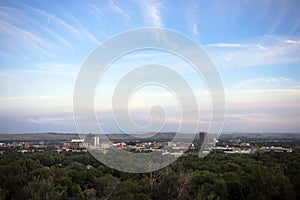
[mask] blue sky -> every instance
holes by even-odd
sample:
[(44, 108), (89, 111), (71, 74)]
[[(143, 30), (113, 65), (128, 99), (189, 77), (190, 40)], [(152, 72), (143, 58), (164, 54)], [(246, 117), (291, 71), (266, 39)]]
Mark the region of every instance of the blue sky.
[[(117, 34), (134, 28), (157, 27), (172, 29), (187, 35), (202, 46), (214, 62), (222, 78), (226, 95), (226, 116), (224, 132), (300, 132), (300, 14), (299, 10), (300, 4), (298, 0), (243, 0), (223, 1), (219, 0), (205, 1), (112, 1), (0, 1), (0, 129), (0, 133), (43, 132), (51, 131), (64, 132), (76, 132), (72, 107), (73, 89), (77, 75), (83, 62), (94, 49), (107, 39)], [(136, 108), (136, 120), (141, 124), (147, 124), (147, 119), (142, 117), (154, 101), (172, 109), (174, 97), (160, 90), (155, 91), (156, 97), (152, 93), (154, 88), (148, 88), (136, 96), (131, 106)], [(122, 75), (121, 68), (151, 62), (164, 62), (164, 60), (158, 60), (155, 52), (145, 51), (120, 59), (111, 72), (115, 76), (107, 76), (103, 84), (108, 91), (104, 95), (109, 95), (118, 77)], [(96, 108), (107, 132), (118, 132), (109, 115), (109, 103), (104, 101)], [(166, 54), (165, 59), (174, 65), (193, 86), (201, 84), (181, 61)], [(203, 129), (207, 128), (209, 121), (209, 97), (205, 89), (199, 91), (199, 101), (202, 105), (203, 118), (199, 119)], [(179, 123), (177, 117), (170, 117), (170, 123), (166, 130), (173, 130)], [(104, 99), (96, 95), (99, 101)]]

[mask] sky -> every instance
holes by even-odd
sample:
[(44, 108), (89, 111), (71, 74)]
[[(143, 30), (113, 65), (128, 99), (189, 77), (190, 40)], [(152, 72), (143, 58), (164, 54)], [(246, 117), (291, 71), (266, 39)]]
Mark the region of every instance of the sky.
[[(0, 133), (57, 132), (77, 132), (73, 116), (73, 94), (75, 82), (81, 66), (93, 50), (113, 36), (129, 30), (148, 27), (158, 27), (174, 30), (187, 36), (199, 44), (203, 48), (214, 63), (223, 81), (226, 99), (226, 114), (223, 132), (300, 132), (300, 2), (296, 0), (241, 0), (223, 1), (219, 0), (203, 1), (119, 1), (115, 0), (91, 1), (8, 1), (2, 0), (0, 6)], [(116, 84), (128, 70), (148, 63), (171, 64), (187, 81), (195, 91), (199, 105), (200, 118), (189, 122), (200, 124), (200, 130), (206, 130), (209, 125), (211, 110), (210, 96), (201, 78), (197, 77), (189, 65), (173, 55), (159, 51), (144, 50), (122, 57), (111, 66), (99, 84), (101, 89), (95, 92), (96, 114), (106, 133), (114, 133), (120, 131), (114, 122), (111, 113), (111, 95)], [(141, 126), (149, 124), (149, 110), (154, 105), (162, 105), (168, 110), (167, 123), (164, 131), (175, 131), (181, 122), (176, 99), (170, 92), (156, 86), (150, 86), (141, 89), (133, 95), (129, 106), (132, 110), (132, 119)]]

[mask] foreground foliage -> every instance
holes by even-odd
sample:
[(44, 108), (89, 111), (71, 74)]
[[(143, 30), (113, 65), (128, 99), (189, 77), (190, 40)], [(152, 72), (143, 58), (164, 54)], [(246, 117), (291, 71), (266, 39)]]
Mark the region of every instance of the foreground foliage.
[(193, 155), (183, 156), (170, 166), (155, 172), (142, 174), (131, 174), (114, 170), (103, 165), (92, 157), (89, 153), (73, 153), (67, 152), (58, 154), (54, 152), (19, 153), (12, 150), (0, 156), (0, 199), (124, 199), (128, 200), (133, 199), (145, 200), (150, 199), (262, 199), (300, 199), (300, 155), (298, 151), (291, 153), (262, 153), (243, 155), (210, 154), (203, 159)]

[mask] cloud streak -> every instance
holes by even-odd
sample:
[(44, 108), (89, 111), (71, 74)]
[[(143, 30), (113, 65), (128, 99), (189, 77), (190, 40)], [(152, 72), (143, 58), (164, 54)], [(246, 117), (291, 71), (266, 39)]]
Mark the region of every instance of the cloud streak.
[(240, 88), (246, 86), (253, 85), (253, 84), (257, 85), (258, 84), (260, 85), (265, 84), (282, 83), (290, 83), (293, 81), (289, 78), (283, 77), (260, 77), (262, 78), (249, 79), (241, 82), (235, 87)]
[[(8, 58), (16, 55), (28, 61), (32, 61), (40, 59), (51, 58), (56, 58), (65, 54), (68, 52), (73, 52), (78, 49), (77, 46), (81, 44), (87, 46), (100, 44), (99, 40), (92, 34), (75, 18), (71, 14), (65, 13), (68, 16), (63, 19), (54, 14), (27, 4), (19, 2), (16, 7), (22, 7), (22, 9), (15, 8), (7, 6), (0, 6), (0, 41), (2, 45), (2, 53), (0, 56), (7, 61), (12, 60)], [(74, 43), (74, 38), (78, 42)]]
[(128, 23), (131, 19), (130, 15), (124, 10), (119, 6), (112, 0), (109, 1), (109, 2), (114, 11), (120, 14), (127, 22)]
[(232, 67), (255, 66), (277, 64), (284, 64), (300, 62), (300, 43), (298, 39), (292, 39), (283, 37), (275, 36), (265, 36), (252, 43), (223, 43), (207, 44), (203, 46), (208, 52), (213, 60), (217, 63), (218, 66)]
[(192, 34), (195, 39), (199, 39), (200, 35), (198, 24), (197, 15), (199, 11), (199, 2), (197, 1), (191, 1), (191, 3), (188, 8), (187, 15), (187, 20), (190, 25), (192, 30)]
[(161, 14), (160, 11), (162, 7), (162, 2), (158, 1), (148, 1), (144, 0), (142, 1), (138, 1), (140, 2), (140, 6), (144, 9), (144, 16), (147, 22), (148, 23), (152, 25), (150, 26), (158, 27), (162, 27), (164, 26), (161, 18)]

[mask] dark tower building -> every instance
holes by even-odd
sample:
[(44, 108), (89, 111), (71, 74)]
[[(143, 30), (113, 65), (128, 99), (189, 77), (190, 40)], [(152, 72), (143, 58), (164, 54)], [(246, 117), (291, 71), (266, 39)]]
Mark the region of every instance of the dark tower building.
[(197, 146), (196, 144), (197, 149), (201, 149), (201, 147), (204, 142), (205, 138), (207, 134), (207, 132), (199, 132), (199, 134), (196, 142)]
[(93, 144), (93, 138), (95, 135), (90, 133), (86, 135), (85, 138), (85, 142), (89, 144)]

